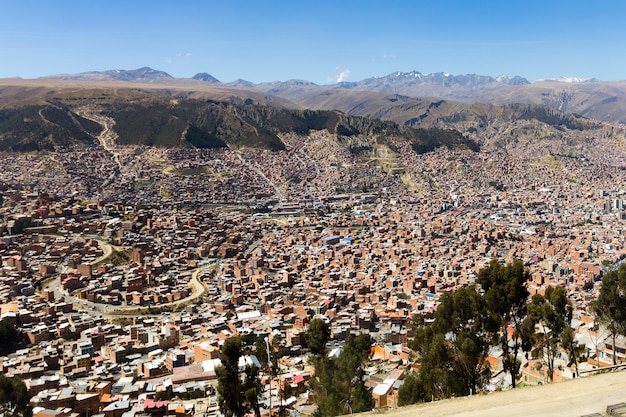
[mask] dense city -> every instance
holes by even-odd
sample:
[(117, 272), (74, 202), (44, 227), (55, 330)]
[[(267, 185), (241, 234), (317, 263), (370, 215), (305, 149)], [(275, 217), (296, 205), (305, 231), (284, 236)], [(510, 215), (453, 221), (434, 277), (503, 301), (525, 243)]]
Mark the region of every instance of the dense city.
[[(224, 413), (220, 391), (230, 349), (236, 350), (236, 369), (259, 380), (249, 411), (265, 415), (328, 415), (397, 407), (408, 402), (400, 393), (419, 372), (427, 352), (419, 352), (420, 321), (437, 322), (437, 310), (443, 301), (479, 284), (482, 272), (496, 261), (506, 266), (521, 261), (527, 274), (527, 303), (538, 294), (548, 300), (557, 287), (566, 299), (573, 341), (556, 345), (556, 351), (536, 344), (520, 351), (517, 378), (511, 378), (508, 352), (494, 342), (479, 365), (490, 372), (477, 389), (482, 393), (584, 377), (621, 363), (626, 357), (626, 340), (601, 321), (594, 306), (604, 274), (617, 269), (625, 256), (626, 214), (626, 170), (617, 162), (625, 150), (595, 150), (591, 158), (556, 155), (509, 155), (505, 153), (440, 149), (420, 155), (389, 139), (397, 153), (373, 152), (365, 158), (338, 144), (335, 136), (323, 131), (282, 136), (286, 151), (171, 149), (135, 146), (1, 155), (0, 190), (0, 306), (3, 331), (16, 337), (3, 344), (2, 373), (23, 380), (34, 417), (94, 416), (209, 416)], [(334, 362), (336, 382), (351, 351), (359, 359), (346, 383), (348, 395), (330, 411), (321, 408), (330, 393), (323, 380)], [(504, 327), (512, 346), (519, 337), (514, 326)], [(532, 332), (545, 335), (545, 322), (538, 321)]]

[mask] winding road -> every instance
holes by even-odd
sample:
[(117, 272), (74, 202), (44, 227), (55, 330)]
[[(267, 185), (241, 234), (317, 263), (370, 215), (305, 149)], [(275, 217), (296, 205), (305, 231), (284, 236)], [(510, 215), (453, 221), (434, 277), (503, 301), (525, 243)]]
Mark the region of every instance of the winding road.
[[(94, 315), (102, 315), (108, 318), (135, 317), (139, 314), (144, 315), (150, 314), (150, 307), (121, 305), (122, 306), (116, 306), (99, 303), (94, 303), (81, 299), (66, 292), (61, 289), (60, 276), (58, 275), (47, 282), (42, 289), (49, 289), (54, 288), (56, 300), (62, 297), (67, 301), (74, 304), (76, 308), (79, 308)], [(182, 307), (199, 300), (207, 290), (201, 281), (201, 277), (206, 273), (215, 271), (219, 268), (220, 262), (215, 259), (207, 264), (195, 269), (191, 271), (191, 278), (189, 285), (192, 291), (190, 295), (180, 300), (151, 307), (157, 307), (163, 310), (170, 311), (175, 311)], [(108, 243), (98, 240), (98, 242), (103, 251), (103, 255), (91, 262), (90, 265), (96, 265), (108, 260), (117, 248)]]

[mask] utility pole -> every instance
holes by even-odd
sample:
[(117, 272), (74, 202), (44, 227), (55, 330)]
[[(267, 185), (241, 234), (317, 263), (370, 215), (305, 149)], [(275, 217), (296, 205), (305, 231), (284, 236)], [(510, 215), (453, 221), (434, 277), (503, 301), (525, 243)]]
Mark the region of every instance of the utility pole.
[[(271, 363), (270, 349), (269, 338), (266, 336), (264, 340), (266, 344), (266, 349), (268, 365), (271, 370), (272, 362)], [(271, 417), (272, 408), (271, 399), (272, 395), (271, 378), (271, 373), (270, 371), (269, 390), (269, 414), (268, 412), (269, 417)]]

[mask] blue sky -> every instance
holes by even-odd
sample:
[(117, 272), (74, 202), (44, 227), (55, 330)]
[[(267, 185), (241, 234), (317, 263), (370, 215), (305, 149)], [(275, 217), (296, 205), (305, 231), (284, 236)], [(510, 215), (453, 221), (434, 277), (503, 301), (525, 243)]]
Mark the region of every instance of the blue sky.
[(560, 76), (595, 77), (604, 80), (626, 79), (626, 0), (512, 1), (409, 0), (405, 1), (305, 1), (260, 0), (254, 1), (118, 0), (0, 0), (0, 78), (17, 76), (31, 78), (54, 74), (113, 69), (133, 69), (146, 66), (165, 71), (176, 77), (190, 77), (199, 72), (208, 72), (225, 83), (240, 78), (255, 82), (295, 79), (304, 79), (323, 84), (382, 76), (396, 71), (445, 72), (453, 74), (520, 75), (532, 81)]

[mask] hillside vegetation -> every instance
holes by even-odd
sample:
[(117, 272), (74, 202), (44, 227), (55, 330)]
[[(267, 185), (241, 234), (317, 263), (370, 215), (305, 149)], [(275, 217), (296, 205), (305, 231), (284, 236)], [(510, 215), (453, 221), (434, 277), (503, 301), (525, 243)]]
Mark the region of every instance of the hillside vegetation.
[[(232, 87), (191, 80), (189, 86), (181, 80), (170, 80), (170, 84), (145, 84), (137, 83), (46, 80), (3, 80), (0, 84), (0, 151), (23, 151), (56, 150), (98, 145), (101, 132), (112, 133), (118, 145), (140, 145), (166, 147), (253, 149), (281, 150), (286, 148), (279, 135), (287, 133), (305, 134), (310, 131), (325, 130), (352, 146), (367, 147), (375, 143), (386, 146), (389, 137), (406, 141), (415, 152), (427, 152), (441, 146), (457, 149), (500, 151), (512, 154), (545, 156), (552, 154), (580, 157), (602, 153), (624, 142), (624, 129), (560, 111), (548, 106), (528, 104), (510, 104), (502, 106), (478, 103), (467, 104), (431, 98), (415, 98), (386, 92), (322, 87), (304, 82), (286, 83), (269, 91), (254, 91), (246, 87)], [(110, 126), (101, 124), (105, 118)]]
[(58, 150), (66, 149), (76, 146), (88, 146), (96, 143), (95, 137), (99, 134), (102, 128), (96, 123), (80, 116), (63, 106), (51, 104), (47, 105), (34, 105), (15, 108), (0, 109), (0, 150), (25, 152), (23, 151)]
[(59, 95), (43, 104), (34, 104), (17, 107), (5, 107), (0, 110), (0, 151), (25, 151), (58, 150), (96, 145), (104, 126), (80, 116), (82, 110), (88, 107), (90, 114), (99, 114), (111, 120), (118, 145), (140, 145), (164, 147), (229, 148), (257, 148), (275, 151), (285, 149), (285, 145), (278, 136), (283, 133), (303, 134), (313, 130), (325, 130), (340, 137), (359, 137), (382, 138), (391, 136), (408, 141), (417, 152), (425, 152), (441, 146), (455, 148), (479, 150), (475, 142), (454, 131), (438, 129), (416, 129), (391, 122), (349, 115), (336, 111), (310, 110), (297, 110), (251, 103), (247, 104), (191, 99), (175, 99), (168, 95), (150, 94), (134, 92), (114, 96), (104, 91), (87, 90), (80, 96), (76, 92), (63, 96)]

